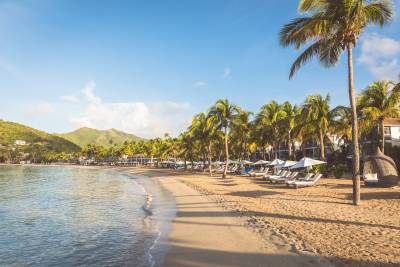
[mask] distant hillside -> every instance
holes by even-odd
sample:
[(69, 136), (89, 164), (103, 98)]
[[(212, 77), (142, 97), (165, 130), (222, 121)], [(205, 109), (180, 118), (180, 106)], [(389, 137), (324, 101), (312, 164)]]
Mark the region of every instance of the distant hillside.
[(80, 147), (73, 143), (65, 139), (58, 136), (52, 135), (21, 124), (0, 120), (0, 147), (15, 147), (16, 140), (22, 140), (27, 143), (23, 147), (28, 147), (32, 145), (37, 145), (47, 150), (57, 152), (75, 152), (80, 150)]
[(130, 142), (144, 140), (144, 139), (132, 134), (129, 134), (115, 129), (103, 130), (98, 130), (84, 127), (69, 133), (59, 134), (57, 135), (68, 140), (82, 147), (88, 144), (92, 144), (101, 145), (107, 147), (114, 146), (115, 144), (120, 145), (125, 142)]

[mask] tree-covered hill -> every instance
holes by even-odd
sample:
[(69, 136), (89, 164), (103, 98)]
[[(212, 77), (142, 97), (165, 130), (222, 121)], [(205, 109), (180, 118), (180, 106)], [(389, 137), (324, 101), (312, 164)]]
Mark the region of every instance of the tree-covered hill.
[(68, 140), (82, 147), (83, 147), (89, 144), (101, 145), (107, 148), (116, 145), (121, 145), (127, 142), (146, 140), (135, 135), (126, 133), (115, 129), (103, 130), (98, 130), (90, 128), (84, 127), (69, 133), (59, 134), (57, 135)]
[(70, 153), (79, 151), (80, 147), (72, 142), (65, 139), (61, 137), (54, 135), (17, 123), (0, 120), (0, 145), (2, 149), (12, 149), (16, 147), (16, 141), (21, 140), (26, 142), (26, 144), (20, 147), (25, 147), (25, 151), (34, 146), (36, 148), (40, 147), (42, 150), (54, 152), (61, 152)]

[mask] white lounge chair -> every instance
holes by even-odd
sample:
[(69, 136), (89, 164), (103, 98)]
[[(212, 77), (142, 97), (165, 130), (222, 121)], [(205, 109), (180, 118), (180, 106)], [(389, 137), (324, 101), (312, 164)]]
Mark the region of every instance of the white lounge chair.
[(288, 181), (294, 181), (298, 174), (298, 172), (292, 172), (294, 173), (286, 174), (286, 175), (282, 177), (273, 178), (269, 179), (272, 181), (270, 182), (277, 183), (284, 183)]
[(258, 169), (253, 169), (252, 171), (248, 173), (250, 175), (248, 176), (252, 176), (256, 173), (263, 172), (265, 168), (263, 167), (261, 167), (261, 168), (257, 170)]
[(252, 174), (251, 176), (255, 177), (259, 176), (263, 176), (267, 175), (267, 174), (269, 170), (269, 168), (265, 168), (261, 170), (259, 170), (259, 171)]
[(315, 173), (309, 173), (304, 177), (298, 177), (298, 178), (296, 177), (295, 179), (286, 181), (286, 184), (295, 183), (293, 182), (300, 181), (308, 181), (313, 178), (314, 174)]
[(365, 174), (364, 177), (364, 183), (372, 184), (377, 183), (379, 182), (378, 178), (377, 173), (368, 173), (370, 174)]
[(289, 171), (285, 170), (279, 170), (276, 174), (272, 175), (268, 175), (264, 176), (264, 180), (271, 181), (271, 179), (273, 179), (283, 177), (287, 175), (288, 175)]
[(286, 184), (290, 187), (298, 188), (303, 187), (310, 187), (316, 185), (318, 183), (322, 176), (322, 174), (316, 174), (314, 178), (307, 181), (296, 181), (292, 183)]

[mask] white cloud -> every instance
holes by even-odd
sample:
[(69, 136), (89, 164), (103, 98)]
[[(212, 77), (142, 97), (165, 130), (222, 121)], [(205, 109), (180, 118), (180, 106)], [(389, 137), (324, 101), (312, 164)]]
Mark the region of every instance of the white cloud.
[(96, 104), (100, 104), (101, 103), (101, 99), (94, 94), (94, 89), (95, 91), (96, 84), (94, 81), (90, 81), (90, 82), (86, 84), (86, 85), (82, 91), (82, 92), (89, 102)]
[(34, 105), (27, 109), (24, 115), (28, 118), (32, 118), (41, 117), (51, 114), (54, 110), (53, 106), (50, 103), (46, 102), (43, 101)]
[(185, 102), (154, 102), (150, 103), (138, 102), (128, 102), (106, 103), (99, 97), (95, 95), (94, 87), (95, 83), (93, 81), (90, 86), (86, 86), (83, 91), (86, 99), (88, 101), (87, 106), (83, 112), (78, 116), (69, 118), (70, 123), (77, 127), (81, 127), (85, 126), (100, 129), (106, 129), (115, 128), (127, 132), (132, 133), (145, 138), (151, 138), (162, 135), (167, 132), (172, 135), (175, 136), (187, 127), (192, 117), (190, 111), (191, 107), (189, 103)]
[(202, 87), (207, 85), (207, 82), (203, 81), (195, 81), (197, 82), (193, 83), (193, 87)]
[(70, 95), (67, 95), (59, 97), (62, 98), (60, 99), (66, 102), (77, 103), (79, 103), (80, 102), (78, 98), (76, 96)]
[(400, 41), (386, 37), (375, 34), (370, 34), (365, 37), (362, 41), (361, 46), (361, 54), (359, 58), (358, 57), (358, 62), (366, 66), (369, 70), (376, 78), (381, 79), (397, 80), (400, 73)]
[(231, 77), (231, 68), (227, 67), (226, 67), (223, 72), (222, 77), (224, 79)]

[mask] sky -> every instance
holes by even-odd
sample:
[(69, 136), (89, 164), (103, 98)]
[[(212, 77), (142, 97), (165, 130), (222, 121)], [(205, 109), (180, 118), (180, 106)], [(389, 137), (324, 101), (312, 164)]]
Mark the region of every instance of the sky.
[[(338, 65), (329, 69), (323, 68), (317, 61), (313, 61), (303, 67), (292, 80), (287, 79), (292, 62), (300, 52), (293, 49), (279, 47), (278, 34), (282, 26), (300, 15), (297, 11), (298, 0), (239, 0), (165, 1), (39, 0), (0, 0), (0, 118), (25, 124), (52, 133), (67, 132), (85, 126), (100, 129), (115, 128), (147, 138), (161, 136), (167, 132), (175, 136), (189, 125), (193, 115), (206, 110), (220, 98), (225, 98), (247, 110), (257, 112), (261, 106), (272, 100), (282, 102), (287, 100), (300, 105), (308, 94), (331, 94), (332, 106), (340, 104), (348, 106), (346, 56), (342, 56)], [(395, 0), (396, 17), (386, 28), (369, 27), (360, 38), (354, 53), (355, 82), (357, 90), (361, 90), (374, 80), (381, 79), (398, 80), (400, 72), (400, 22), (397, 16), (400, 9), (400, 0)]]

